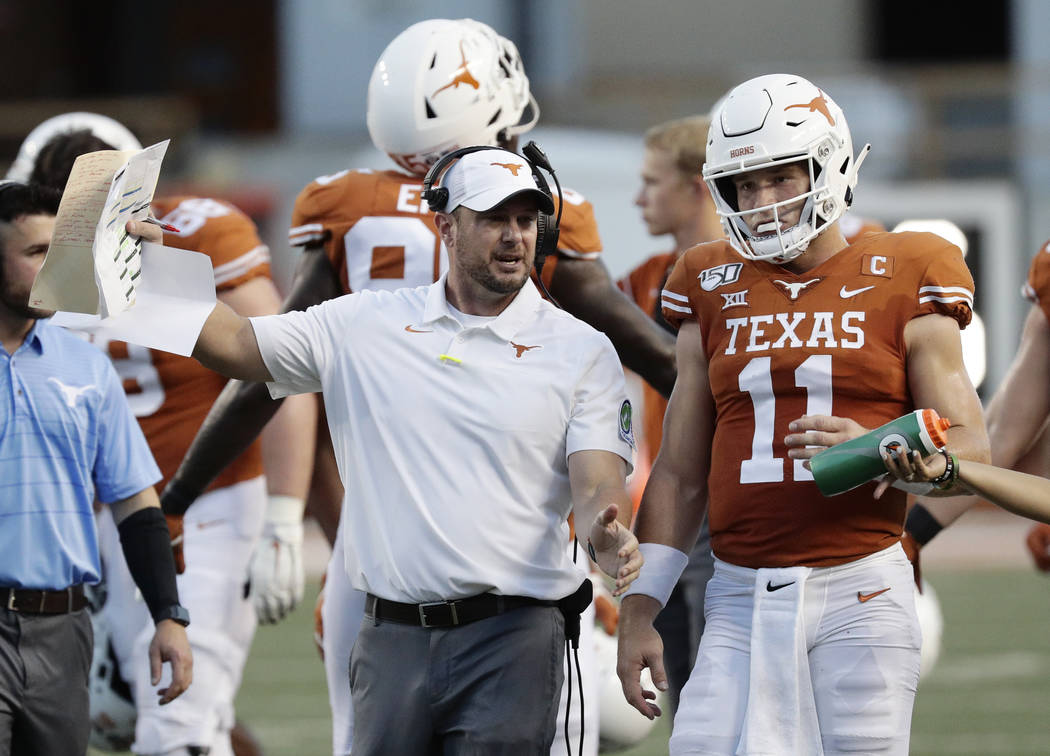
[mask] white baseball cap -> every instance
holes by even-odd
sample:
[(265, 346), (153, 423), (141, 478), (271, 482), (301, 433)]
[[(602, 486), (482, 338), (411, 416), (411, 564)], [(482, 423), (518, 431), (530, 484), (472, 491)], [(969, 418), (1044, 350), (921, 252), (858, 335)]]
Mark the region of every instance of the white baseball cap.
[(487, 211), (513, 197), (528, 194), (534, 195), (544, 213), (554, 213), (553, 199), (538, 187), (528, 161), (518, 154), (497, 148), (466, 154), (452, 165), (438, 183), (449, 190), (449, 199), (442, 212), (450, 212), (461, 205), (477, 212)]

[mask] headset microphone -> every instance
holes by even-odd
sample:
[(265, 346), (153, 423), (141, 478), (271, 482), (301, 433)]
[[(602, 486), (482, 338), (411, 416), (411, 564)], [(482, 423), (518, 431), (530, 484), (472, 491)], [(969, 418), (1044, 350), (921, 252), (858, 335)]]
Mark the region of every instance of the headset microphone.
[(560, 306), (542, 282), (542, 269), (548, 255), (557, 251), (557, 244), (559, 235), (563, 204), (561, 187), (555, 172), (544, 152), (535, 142), (530, 140), (522, 149), (522, 153), (532, 165), (549, 173), (555, 184), (558, 197), (557, 215), (553, 220), (552, 228), (550, 216), (541, 213), (538, 219), (538, 238), (543, 239), (545, 244), (537, 244), (536, 255), (534, 264), (540, 285), (547, 297), (555, 304)]

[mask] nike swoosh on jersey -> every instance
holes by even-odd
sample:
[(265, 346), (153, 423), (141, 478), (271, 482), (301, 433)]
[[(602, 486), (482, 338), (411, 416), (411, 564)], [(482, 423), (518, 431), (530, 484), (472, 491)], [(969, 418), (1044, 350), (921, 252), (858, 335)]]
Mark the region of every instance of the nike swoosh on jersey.
[(858, 600), (860, 603), (864, 603), (890, 590), (892, 588), (888, 587), (881, 590), (868, 594), (864, 594), (858, 591)]
[(839, 293), (841, 298), (849, 298), (874, 288), (876, 287), (873, 285), (854, 290), (848, 290), (844, 284), (841, 288)]
[(432, 330), (421, 330), (413, 328), (411, 325), (406, 325), (404, 329), (406, 332), (413, 333), (432, 333)]
[(789, 586), (794, 584), (795, 580), (784, 584), (774, 585), (771, 581), (767, 581), (766, 591), (773, 592)]

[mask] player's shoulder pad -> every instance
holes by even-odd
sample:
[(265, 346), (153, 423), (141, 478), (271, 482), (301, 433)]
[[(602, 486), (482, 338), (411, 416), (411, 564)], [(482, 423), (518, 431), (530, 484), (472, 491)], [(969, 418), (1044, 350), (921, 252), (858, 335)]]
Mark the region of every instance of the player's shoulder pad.
[(305, 186), (296, 199), (293, 211), (293, 218), (297, 224), (324, 217), (330, 214), (337, 208), (344, 206), (347, 200), (369, 196), (373, 194), (381, 174), (368, 169), (349, 169), (318, 177)]

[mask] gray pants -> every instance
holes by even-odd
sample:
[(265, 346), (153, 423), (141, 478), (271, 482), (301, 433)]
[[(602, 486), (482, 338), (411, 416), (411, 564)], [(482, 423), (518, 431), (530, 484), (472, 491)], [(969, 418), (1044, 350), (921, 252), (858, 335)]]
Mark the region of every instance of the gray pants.
[(0, 756), (83, 756), (87, 749), (90, 728), (89, 713), (88, 678), (92, 654), (92, 629), (87, 609), (69, 614), (35, 615), (0, 609)]
[(563, 678), (564, 618), (556, 607), (527, 606), (456, 628), (424, 628), (364, 618), (351, 655), (350, 678), (355, 725), (352, 748), (354, 756), (467, 756), (471, 755), (548, 756), (553, 739)]
[(690, 553), (687, 565), (666, 604), (655, 620), (654, 627), (659, 633), (664, 645), (663, 659), (669, 682), (668, 695), (672, 717), (677, 710), (681, 692), (692, 671), (705, 625), (704, 604), (707, 584), (713, 573), (714, 561), (711, 549), (708, 522), (705, 517), (698, 539)]

